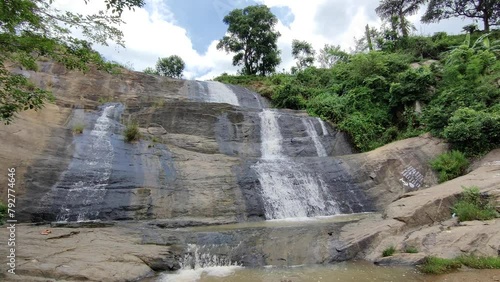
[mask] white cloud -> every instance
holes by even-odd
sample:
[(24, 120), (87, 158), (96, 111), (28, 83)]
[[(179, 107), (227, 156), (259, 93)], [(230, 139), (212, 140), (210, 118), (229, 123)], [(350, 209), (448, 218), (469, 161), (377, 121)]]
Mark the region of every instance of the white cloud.
[[(194, 50), (192, 41), (187, 30), (179, 26), (173, 14), (163, 0), (148, 0), (147, 8), (137, 8), (133, 11), (124, 11), (121, 18), (127, 23), (119, 27), (124, 34), (126, 49), (120, 48), (114, 45), (107, 47), (95, 46), (107, 59), (114, 60), (127, 65), (131, 65), (137, 70), (142, 70), (149, 66), (153, 66), (158, 58), (176, 54), (182, 57), (186, 63), (185, 77), (189, 79), (211, 79), (224, 72), (236, 74), (238, 67), (232, 66), (232, 55), (216, 49), (216, 39), (209, 45), (205, 53), (201, 54)], [(278, 46), (282, 52), (282, 64), (277, 68), (280, 72), (283, 68), (289, 70), (295, 63), (291, 55), (291, 44), (293, 39), (305, 40), (311, 43), (317, 51), (326, 44), (340, 45), (347, 50), (355, 44), (353, 38), (363, 36), (365, 24), (378, 27), (381, 21), (374, 15), (374, 3), (370, 0), (362, 0), (356, 3), (342, 0), (322, 0), (300, 1), (276, 0), (259, 0), (257, 1), (270, 7), (288, 7), (295, 19), (287, 26), (279, 22), (276, 28), (282, 34), (278, 41)], [(83, 1), (65, 0), (57, 0), (54, 4), (57, 8), (85, 14), (95, 13), (100, 9), (105, 9), (102, 1), (92, 1), (89, 5), (85, 5)], [(419, 23), (420, 14), (411, 18), (421, 33), (432, 33), (444, 26), (446, 31), (457, 33), (467, 22), (460, 24), (456, 24), (457, 18), (452, 23), (426, 26)]]

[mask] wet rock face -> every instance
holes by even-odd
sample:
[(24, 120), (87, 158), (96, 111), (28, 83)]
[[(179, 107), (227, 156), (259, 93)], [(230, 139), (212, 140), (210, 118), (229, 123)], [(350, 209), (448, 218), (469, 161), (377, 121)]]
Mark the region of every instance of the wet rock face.
[[(24, 203), (19, 216), (24, 221), (55, 221), (151, 219), (174, 219), (184, 222), (226, 223), (288, 217), (327, 215), (381, 210), (382, 204), (394, 199), (399, 195), (384, 192), (395, 184), (384, 179), (394, 179), (390, 173), (380, 174), (385, 169), (377, 167), (377, 161), (366, 155), (342, 157), (353, 152), (345, 135), (320, 119), (307, 116), (304, 112), (285, 110), (269, 110), (266, 100), (245, 88), (213, 82), (163, 80), (148, 76), (143, 77), (144, 84), (137, 85), (141, 78), (137, 73), (126, 79), (126, 88), (116, 86), (118, 81), (100, 81), (97, 85), (109, 85), (120, 89), (107, 91), (109, 96), (123, 98), (123, 103), (109, 103), (93, 108), (85, 104), (75, 107), (65, 126), (51, 132), (51, 139), (45, 151), (29, 168), (30, 174), (26, 181), (27, 193), (19, 199)], [(124, 124), (137, 120), (143, 135), (140, 141), (127, 144), (122, 135)], [(75, 82), (58, 73), (59, 88), (54, 92), (65, 100), (67, 89), (80, 89), (82, 81), (78, 78)], [(263, 149), (270, 146), (271, 151), (278, 149), (280, 159), (269, 162)], [(86, 125), (83, 134), (71, 134), (71, 127), (80, 124)], [(263, 119), (266, 115), (271, 118), (272, 128), (263, 128)], [(423, 157), (411, 165), (425, 175), (418, 165), (427, 159)], [(301, 206), (296, 212), (282, 212), (290, 206)], [(98, 90), (82, 88), (81, 97), (91, 97), (85, 92)], [(369, 168), (378, 169), (377, 173), (363, 169), (367, 164)], [(395, 152), (390, 158), (404, 159)], [(399, 187), (390, 189), (404, 190)]]

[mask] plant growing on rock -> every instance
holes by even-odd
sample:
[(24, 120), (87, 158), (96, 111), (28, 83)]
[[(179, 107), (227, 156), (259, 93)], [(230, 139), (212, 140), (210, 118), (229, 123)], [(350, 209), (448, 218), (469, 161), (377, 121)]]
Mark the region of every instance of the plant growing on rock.
[(82, 134), (84, 130), (85, 126), (84, 124), (75, 124), (73, 127), (73, 133), (78, 134)]
[(127, 124), (125, 129), (123, 133), (124, 137), (126, 142), (132, 142), (140, 139), (141, 135), (139, 131), (139, 127), (137, 122), (131, 122)]
[(500, 257), (478, 257), (470, 255), (464, 255), (456, 258), (450, 259), (439, 258), (431, 256), (426, 258), (424, 264), (420, 266), (420, 271), (429, 274), (442, 274), (451, 272), (454, 270), (461, 268), (462, 265), (472, 268), (477, 269), (500, 269)]
[(392, 256), (396, 251), (395, 247), (393, 246), (391, 246), (387, 248), (383, 251), (382, 256), (383, 254), (383, 258), (384, 257)]
[(3, 225), (4, 221), (5, 217), (6, 219), (7, 214), (7, 210), (8, 210), (6, 205), (1, 202), (0, 203), (0, 225)]
[(454, 149), (453, 151), (442, 154), (437, 157), (431, 161), (431, 167), (439, 173), (439, 182), (441, 183), (455, 178), (463, 175), (465, 171), (469, 164), (469, 162), (463, 153)]
[(499, 216), (494, 207), (490, 203), (489, 199), (481, 195), (479, 188), (474, 186), (468, 188), (464, 187), (464, 191), (462, 195), (460, 200), (453, 206), (452, 210), (458, 217), (459, 221), (482, 220), (487, 220), (495, 218)]
[(417, 248), (412, 246), (408, 246), (405, 250), (405, 253), (418, 253), (418, 249)]

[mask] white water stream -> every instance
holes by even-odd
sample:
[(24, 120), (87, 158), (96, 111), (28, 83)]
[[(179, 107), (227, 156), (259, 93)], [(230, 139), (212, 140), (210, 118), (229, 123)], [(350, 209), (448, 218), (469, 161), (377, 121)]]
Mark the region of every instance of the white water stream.
[[(266, 219), (277, 219), (301, 217), (308, 217), (339, 214), (338, 205), (330, 194), (324, 181), (317, 175), (313, 173), (306, 172), (303, 166), (282, 154), (282, 138), (278, 123), (278, 113), (272, 110), (265, 109), (259, 114), (261, 122), (261, 151), (262, 155), (261, 160), (252, 167), (257, 173), (262, 190)], [(326, 155), (323, 147), (323, 152), (316, 144), (318, 151), (318, 155)], [(315, 131), (310, 124), (306, 122), (310, 127), (308, 131)], [(317, 134), (315, 134), (317, 142), (320, 144)], [(312, 140), (316, 139), (311, 134)]]
[(80, 181), (74, 183), (69, 189), (67, 196), (66, 202), (71, 203), (80, 202), (82, 205), (75, 210), (67, 205), (63, 205), (57, 217), (57, 221), (68, 221), (71, 214), (77, 214), (77, 221), (85, 221), (98, 216), (98, 211), (92, 208), (93, 205), (102, 201), (106, 192), (105, 188), (111, 175), (112, 163), (114, 155), (110, 137), (112, 133), (111, 128), (113, 124), (112, 117), (115, 111), (116, 105), (110, 105), (105, 108), (95, 124), (89, 135), (88, 143), (78, 153), (79, 157), (83, 159), (83, 164), (80, 168), (83, 173)]

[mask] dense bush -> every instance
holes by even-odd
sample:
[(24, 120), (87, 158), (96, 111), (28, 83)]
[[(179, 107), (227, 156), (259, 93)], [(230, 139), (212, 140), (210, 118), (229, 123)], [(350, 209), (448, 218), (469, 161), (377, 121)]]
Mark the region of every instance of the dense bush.
[(458, 217), (459, 221), (482, 220), (487, 220), (492, 219), (498, 217), (498, 214), (487, 198), (481, 196), (479, 188), (473, 186), (469, 188), (465, 188), (460, 200), (453, 206), (452, 210)]
[(438, 157), (431, 161), (431, 167), (439, 173), (439, 183), (444, 182), (455, 178), (463, 175), (469, 164), (468, 160), (462, 152), (455, 150), (442, 154), (438, 156)]

